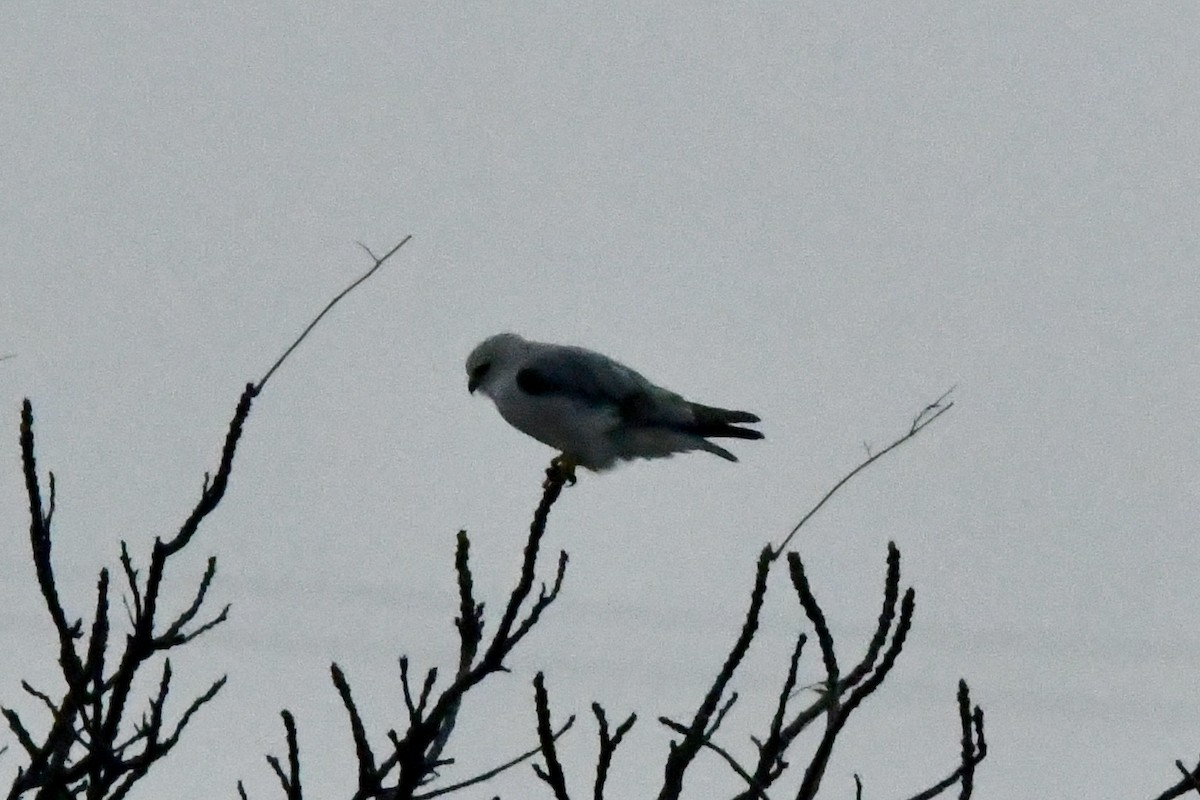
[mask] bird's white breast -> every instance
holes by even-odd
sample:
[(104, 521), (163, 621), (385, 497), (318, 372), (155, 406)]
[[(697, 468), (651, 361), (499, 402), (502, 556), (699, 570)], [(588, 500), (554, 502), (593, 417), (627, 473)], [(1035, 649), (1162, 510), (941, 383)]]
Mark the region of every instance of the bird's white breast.
[(557, 394), (529, 395), (521, 391), (514, 381), (506, 381), (493, 396), (500, 414), (513, 426), (534, 438), (565, 453), (587, 468), (600, 469), (611, 465), (616, 456), (609, 435), (617, 421), (616, 410), (610, 406), (588, 404)]

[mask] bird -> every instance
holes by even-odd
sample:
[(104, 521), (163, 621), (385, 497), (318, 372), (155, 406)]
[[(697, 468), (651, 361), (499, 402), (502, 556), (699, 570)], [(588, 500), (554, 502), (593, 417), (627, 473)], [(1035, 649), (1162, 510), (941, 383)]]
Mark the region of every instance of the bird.
[(501, 416), (512, 426), (561, 453), (552, 463), (574, 484), (576, 466), (599, 473), (627, 460), (664, 458), (680, 452), (702, 450), (732, 462), (739, 460), (734, 454), (708, 440), (714, 438), (763, 439), (762, 432), (737, 425), (761, 421), (757, 414), (697, 404), (649, 381), (638, 372), (602, 354), (585, 348), (530, 341), (514, 333), (501, 333), (488, 338), (475, 347), (466, 360), (469, 393), (479, 392), (493, 400)]

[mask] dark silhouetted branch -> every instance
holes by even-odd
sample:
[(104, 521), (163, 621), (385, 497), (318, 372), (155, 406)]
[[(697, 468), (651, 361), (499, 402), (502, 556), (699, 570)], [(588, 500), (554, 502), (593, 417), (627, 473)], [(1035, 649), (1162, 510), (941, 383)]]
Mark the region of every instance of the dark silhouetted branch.
[[(763, 800), (770, 800), (761, 786), (759, 786), (752, 775), (725, 749), (715, 743), (710, 739), (705, 739), (702, 743), (703, 747), (712, 751), (721, 757), (730, 767), (734, 772), (746, 782), (752, 795)], [(659, 717), (659, 722), (677, 733), (687, 735), (689, 731), (687, 727), (666, 717)]]
[(789, 553), (789, 562), (790, 574), (802, 607), (815, 630), (826, 672), (826, 692), (832, 694), (836, 699), (840, 672), (834, 648), (833, 638), (828, 627), (822, 610), (814, 597), (805, 574), (802, 562), (797, 553)]
[[(815, 699), (797, 711), (799, 663), (809, 637), (797, 631), (785, 674), (762, 739), (751, 737), (758, 753), (750, 770), (731, 751), (714, 741), (738, 695), (730, 685), (757, 632), (771, 568), (802, 526), (850, 479), (890, 451), (909, 441), (953, 406), (946, 393), (915, 416), (907, 432), (846, 475), (805, 515), (779, 547), (766, 546), (759, 556), (749, 606), (738, 636), (690, 722), (682, 723), (660, 716), (660, 722), (680, 738), (670, 743), (659, 798), (680, 798), (686, 773), (702, 748), (717, 754), (745, 783), (738, 800), (769, 800), (767, 792), (788, 768), (788, 749), (817, 720), (825, 721), (794, 797), (810, 800), (816, 796), (836, 742), (852, 712), (883, 684), (902, 651), (916, 611), (914, 589), (900, 591), (900, 551), (889, 542), (882, 608), (863, 656), (854, 663), (839, 660), (834, 636), (798, 554), (787, 553), (790, 579), (805, 617), (813, 628), (825, 673)], [(493, 633), (485, 638), (484, 603), (477, 600), (468, 534), (458, 532), (454, 562), (459, 604), (454, 622), (459, 648), (452, 678), (440, 681), (437, 667), (427, 669), (419, 687), (406, 656), (399, 660), (406, 726), (403, 734), (388, 730), (391, 753), (375, 755), (344, 675), (333, 665), (334, 682), (348, 712), (359, 765), (359, 782), (353, 800), (433, 798), (479, 784), (539, 753), (543, 761), (531, 766), (557, 800), (569, 800), (567, 781), (555, 744), (574, 718), (555, 733), (551, 726), (550, 705), (542, 672), (534, 680), (539, 746), (495, 768), (458, 782), (439, 785), (439, 768), (454, 761), (441, 756), (454, 729), (466, 694), (491, 675), (507, 670), (506, 659), (560, 594), (568, 561), (565, 552), (560, 553), (554, 577), (535, 592), (541, 548), (550, 511), (571, 477), (556, 460), (549, 467), (523, 552), (517, 583), (505, 602)], [(961, 735), (960, 765), (937, 791), (959, 783), (964, 799), (972, 794), (975, 767), (986, 755), (981, 708), (972, 712), (965, 682), (959, 692)], [(594, 703), (600, 743), (593, 792), (594, 800), (602, 800), (615, 750), (636, 719), (633, 714), (612, 734), (602, 707)], [(286, 793), (294, 783), (277, 760), (271, 763)], [(863, 784), (855, 774), (855, 796), (861, 800)], [(289, 743), (291, 764), (299, 758)]]
[(1180, 759), (1175, 762), (1177, 768), (1183, 775), (1181, 780), (1157, 796), (1154, 800), (1171, 800), (1194, 791), (1200, 793), (1200, 761), (1194, 769), (1189, 770)]
[(960, 800), (969, 800), (974, 788), (974, 771), (977, 763), (976, 756), (976, 745), (972, 723), (972, 713), (968, 686), (964, 680), (960, 679), (958, 697), (961, 731), (961, 785)]
[(741, 631), (723, 666), (680, 742), (672, 742), (664, 772), (664, 782), (659, 794), (660, 800), (680, 797), (684, 774), (700, 749), (713, 732), (709, 724), (734, 673), (744, 657), (757, 630), (759, 617), (766, 592), (768, 572), (775, 557), (770, 547), (765, 547), (761, 553), (757, 564), (749, 609)]
[(594, 800), (603, 800), (605, 786), (612, 759), (616, 749), (636, 721), (637, 715), (633, 712), (617, 728), (610, 736), (607, 717), (603, 707), (598, 703), (592, 703), (592, 709), (598, 724), (598, 734), (600, 742), (593, 796)]
[(483, 605), (475, 601), (473, 593), (474, 585), (469, 563), (470, 543), (465, 530), (460, 530), (457, 536), (455, 566), (460, 597), (460, 615), (455, 622), (459, 634), (460, 646), (458, 673), (463, 674), (469, 669), (475, 658), (483, 635)]
[[(430, 791), (414, 795), (414, 800), (425, 800), (457, 791), (475, 785), (482, 783), (496, 776), (542, 752), (542, 747), (539, 745), (496, 767), (479, 774), (471, 778)], [(573, 726), (576, 717), (572, 716), (554, 733), (551, 740), (556, 741), (568, 730)]]
[[(459, 651), (453, 679), (437, 688), (438, 669), (429, 669), (418, 692), (414, 689), (408, 657), (400, 657), (400, 676), (407, 724), (403, 735), (389, 730), (390, 754), (376, 758), (347, 681), (335, 663), (332, 669), (335, 685), (349, 716), (359, 764), (359, 783), (355, 800), (377, 797), (392, 800), (433, 797), (481, 782), (545, 749), (544, 736), (541, 746), (481, 775), (449, 786), (431, 787), (440, 767), (448, 762), (440, 757), (456, 724), (463, 697), (488, 676), (506, 670), (505, 659), (538, 622), (543, 612), (557, 599), (563, 584), (568, 560), (565, 552), (560, 552), (553, 581), (533, 594), (538, 560), (550, 512), (569, 477), (554, 464), (546, 472), (546, 479), (525, 545), (517, 584), (509, 596), (494, 634), (484, 644), (484, 604), (476, 600), (470, 564), (470, 542), (465, 532), (458, 533), (454, 563), (459, 593), (459, 608), (454, 624), (459, 637)], [(550, 744), (561, 734), (551, 733)]]
[(49, 501), (44, 505), (36, 465), (32, 407), (27, 399), (22, 407), (20, 446), (31, 520), (30, 543), (38, 584), (59, 641), (59, 663), (66, 689), (58, 700), (37, 692), (51, 716), (50, 728), (41, 739), (34, 737), (16, 713), (5, 709), (5, 717), (28, 757), (9, 789), (10, 799), (35, 790), (40, 796), (84, 792), (88, 798), (120, 799), (159, 760), (171, 751), (193, 714), (222, 688), (223, 678), (190, 703), (176, 724), (168, 729), (164, 712), (172, 674), (166, 661), (157, 693), (150, 699), (148, 711), (130, 734), (127, 707), (135, 676), (154, 654), (185, 644), (225, 619), (226, 610), (201, 626), (187, 629), (201, 609), (216, 568), (212, 560), (191, 603), (183, 613), (159, 632), (156, 617), (158, 598), (167, 559), (188, 544), (203, 519), (216, 507), (223, 495), (252, 394), (247, 390), (230, 425), (217, 479), (208, 482), (199, 502), (178, 534), (169, 541), (156, 540), (151, 558), (151, 571), (145, 585), (140, 584), (126, 545), (122, 542), (121, 563), (133, 601), (127, 605), (132, 631), (125, 639), (125, 648), (112, 671), (108, 671), (110, 635), (108, 569), (100, 570), (95, 607), (82, 653), (76, 642), (84, 637), (82, 620), (70, 620), (59, 598), (51, 557), (51, 526), (55, 504), (55, 484), (52, 473), (49, 482)]
[(380, 776), (376, 767), (375, 757), (368, 740), (360, 714), (353, 700), (350, 688), (341, 670), (335, 662), (331, 667), (331, 674), (333, 682), (348, 714), (358, 762), (358, 797), (375, 797), (380, 791)]
[(51, 546), (50, 527), (55, 499), (55, 480), (52, 472), (49, 476), (49, 511), (44, 511), (35, 456), (32, 407), (27, 398), (22, 405), (20, 436), (20, 447), (30, 515), (30, 540), (37, 581), (58, 637), (60, 662), (69, 682), (78, 679), (82, 666), (73, 644), (81, 634), (81, 620), (69, 622), (59, 598), (51, 561)]
[(912, 796), (907, 800), (930, 800), (956, 784), (961, 784), (960, 800), (968, 800), (973, 791), (975, 767), (984, 760), (987, 754), (987, 746), (984, 734), (984, 717), (982, 709), (977, 706), (972, 709), (970, 701), (969, 689), (965, 681), (960, 679), (957, 698), (961, 731), (960, 765), (945, 778), (923, 791)]
[(1181, 760), (1176, 760), (1175, 765), (1184, 777), (1184, 782), (1188, 783), (1200, 795), (1200, 777), (1188, 770)]
[(544, 769), (535, 764), (532, 765), (535, 772), (552, 790), (556, 800), (570, 800), (566, 785), (564, 773), (555, 746), (550, 718), (549, 700), (544, 684), (544, 676), (540, 671), (535, 677), (533, 682), (535, 690), (535, 707), (537, 715), (537, 729), (541, 752), (546, 765)]
[[(909, 589), (905, 595), (899, 621), (891, 638), (891, 642), (878, 667), (857, 686), (850, 690), (843, 703), (843, 693), (846, 689), (840, 686), (835, 675), (828, 674), (831, 662), (836, 667), (836, 662), (832, 655), (832, 639), (829, 640), (829, 654), (823, 653), (827, 671), (825, 697), (827, 720), (823, 735), (807, 768), (797, 796), (798, 800), (809, 800), (815, 797), (836, 740), (853, 710), (880, 685), (894, 664), (901, 650), (911, 623), (915, 597), (913, 590)], [(804, 610), (820, 634), (820, 628), (824, 623), (815, 599), (808, 587), (801, 561), (797, 553), (789, 553), (788, 559), (792, 581)], [(889, 570), (889, 581), (893, 573)], [(822, 619), (821, 625), (816, 621)], [(884, 623), (881, 617), (881, 628)]]
[[(281, 714), (285, 729), (288, 768), (285, 770), (278, 757), (267, 755), (267, 760), (279, 781), (287, 800), (303, 800), (303, 795), (300, 774), (298, 739), (294, 718), (286, 709)], [(238, 785), (241, 792), (241, 781)]]
[(856, 685), (870, 673), (885, 643), (895, 615), (900, 577), (900, 552), (893, 542), (889, 542), (883, 604), (876, 628), (864, 657), (841, 682), (843, 691)]
[[(44, 497), (35, 456), (32, 405), (27, 399), (22, 406), (19, 447), (30, 516), (30, 545), (38, 586), (58, 640), (59, 664), (65, 688), (57, 698), (29, 688), (50, 713), (48, 730), (35, 735), (15, 711), (3, 708), (4, 717), (25, 753), (26, 763), (19, 765), (8, 795), (12, 800), (32, 791), (44, 799), (78, 795), (93, 800), (119, 800), (160, 760), (172, 750), (195, 713), (216, 696), (226, 682), (223, 676), (187, 705), (174, 725), (168, 723), (167, 705), (172, 683), (171, 663), (165, 658), (159, 683), (138, 720), (131, 712), (134, 685), (143, 685), (146, 664), (160, 654), (187, 644), (227, 620), (229, 605), (204, 621), (202, 616), (216, 572), (216, 559), (210, 559), (188, 606), (172, 619), (160, 619), (159, 608), (169, 561), (192, 542), (202, 524), (221, 503), (229, 484), (236, 452), (253, 402), (269, 378), (337, 301), (381, 266), (407, 239), (378, 259), (370, 271), (331, 301), (257, 384), (246, 384), (228, 427), (216, 472), (205, 474), (198, 500), (178, 530), (169, 536), (155, 538), (143, 578), (125, 542), (121, 542), (120, 561), (128, 593), (124, 600), (130, 630), (117, 657), (110, 623), (109, 570), (100, 570), (94, 614), (85, 634), (84, 620), (70, 617), (60, 599), (51, 558), (51, 531), (56, 499), (55, 474), (48, 473), (47, 493)], [(299, 793), (297, 772), (293, 783)]]
[[(842, 678), (833, 635), (811, 587), (799, 554), (788, 553), (789, 573), (802, 609), (817, 633), (825, 674), (815, 701), (799, 712), (788, 709), (797, 694), (795, 690), (799, 662), (807, 638), (802, 634), (798, 635), (766, 735), (762, 738), (751, 737), (758, 753), (753, 770), (735, 767), (749, 788), (736, 796), (741, 800), (759, 800), (788, 767), (787, 752), (799, 735), (818, 719), (825, 717), (824, 729), (806, 768), (797, 798), (815, 797), (834, 745), (850, 714), (883, 682), (902, 650), (913, 617), (915, 596), (910, 588), (905, 594), (898, 615), (896, 611), (900, 576), (900, 555), (894, 544), (889, 544), (883, 607), (864, 658)], [(982, 758), (982, 714), (980, 710), (980, 732), (976, 763)], [(736, 765), (732, 755), (725, 755), (726, 761)]]

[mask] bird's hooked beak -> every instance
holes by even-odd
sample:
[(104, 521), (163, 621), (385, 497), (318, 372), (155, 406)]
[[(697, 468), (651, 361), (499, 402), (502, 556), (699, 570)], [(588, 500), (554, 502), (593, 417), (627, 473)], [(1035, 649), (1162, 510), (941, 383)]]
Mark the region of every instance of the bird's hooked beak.
[(467, 385), (469, 393), (473, 394), (482, 383), (491, 366), (488, 362), (478, 366), (470, 372)]

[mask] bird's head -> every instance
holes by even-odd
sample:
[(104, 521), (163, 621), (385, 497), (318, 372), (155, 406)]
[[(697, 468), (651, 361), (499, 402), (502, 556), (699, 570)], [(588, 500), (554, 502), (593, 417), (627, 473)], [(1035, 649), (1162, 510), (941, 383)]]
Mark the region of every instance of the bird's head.
[(475, 347), (468, 357), (465, 365), (468, 378), (468, 389), (471, 394), (480, 389), (487, 395), (492, 380), (510, 364), (514, 362), (527, 345), (526, 340), (516, 334), (510, 333), (502, 333), (490, 337)]

